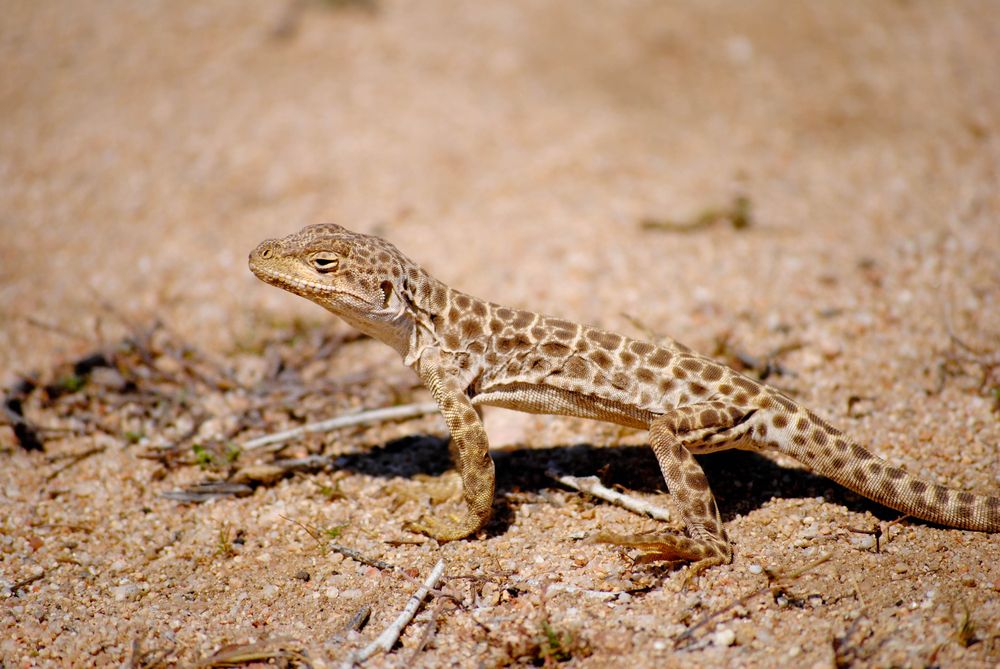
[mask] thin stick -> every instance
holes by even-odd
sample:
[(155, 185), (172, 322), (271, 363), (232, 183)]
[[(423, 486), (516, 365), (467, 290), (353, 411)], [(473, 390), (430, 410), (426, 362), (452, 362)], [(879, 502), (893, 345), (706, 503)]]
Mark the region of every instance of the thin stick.
[(42, 579), (46, 576), (46, 572), (44, 570), (39, 573), (21, 580), (17, 582), (10, 587), (10, 592), (14, 597), (18, 596), (18, 591)]
[(328, 545), (330, 549), (358, 562), (362, 564), (382, 570), (400, 572), (400, 569), (394, 565), (381, 560), (369, 558), (354, 549), (331, 542)]
[(70, 455), (67, 463), (63, 466), (50, 472), (46, 478), (46, 482), (50, 482), (63, 472), (67, 470), (84, 460), (95, 455), (102, 453), (106, 450), (107, 446), (98, 446), (86, 450), (82, 452)]
[(325, 432), (342, 428), (410, 418), (424, 415), (438, 411), (437, 403), (429, 402), (382, 408), (345, 415), (324, 421), (308, 424), (289, 430), (262, 436), (249, 440), (243, 444), (242, 449), (247, 451), (278, 443), (283, 443), (309, 433)]
[(404, 609), (394, 622), (390, 625), (371, 643), (359, 652), (352, 654), (344, 664), (345, 668), (353, 666), (366, 660), (378, 651), (388, 652), (395, 644), (405, 627), (413, 618), (422, 602), (431, 590), (436, 586), (444, 571), (445, 564), (443, 559), (438, 561), (427, 578), (416, 592), (408, 601)]
[(647, 515), (657, 520), (670, 522), (671, 518), (669, 510), (634, 497), (620, 493), (604, 486), (596, 476), (582, 477), (577, 477), (566, 475), (562, 475), (550, 470), (547, 475), (566, 486), (586, 493), (598, 498), (611, 502), (635, 513)]

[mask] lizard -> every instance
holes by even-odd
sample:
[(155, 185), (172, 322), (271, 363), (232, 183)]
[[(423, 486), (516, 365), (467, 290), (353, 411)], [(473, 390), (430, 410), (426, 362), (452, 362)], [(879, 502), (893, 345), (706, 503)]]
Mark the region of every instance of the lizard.
[(249, 255), (249, 268), (261, 280), (315, 302), (362, 332), (394, 348), (419, 377), (439, 407), (451, 437), (450, 448), (462, 482), (462, 514), (447, 518), (426, 516), (407, 526), (443, 542), (466, 538), (482, 529), (491, 516), (496, 478), (480, 408), (492, 405), (524, 412), (574, 416), (648, 430), (648, 439), (675, 507), (679, 509), (687, 533), (670, 532), (639, 542), (653, 559), (692, 563), (692, 573), (732, 561), (733, 550), (707, 479), (694, 455), (732, 448), (789, 455), (810, 470), (872, 500), (907, 515), (946, 526), (984, 532), (1000, 532), (1000, 497), (960, 491), (918, 478), (885, 461), (782, 392), (670, 339), (652, 343), (553, 317), (491, 303), (446, 286), (381, 237), (354, 232), (335, 224), (318, 224), (280, 239), (263, 240)]

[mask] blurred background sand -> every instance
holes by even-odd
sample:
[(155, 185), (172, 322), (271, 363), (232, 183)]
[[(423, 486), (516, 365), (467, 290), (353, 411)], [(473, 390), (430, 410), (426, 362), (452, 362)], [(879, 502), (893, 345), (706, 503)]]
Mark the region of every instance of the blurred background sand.
[[(220, 347), (262, 311), (321, 315), (310, 305), (257, 284), (245, 269), (245, 255), (256, 242), (323, 220), (384, 234), (450, 284), (493, 299), (619, 327), (627, 311), (679, 338), (699, 337), (692, 312), (707, 301), (730, 313), (746, 310), (789, 318), (821, 277), (832, 274), (849, 282), (822, 286), (834, 303), (857, 299), (850, 275), (858, 259), (887, 259), (900, 245), (968, 245), (1000, 253), (998, 151), (1000, 26), (993, 3), (594, 2), (421, 3), (242, 2), (6, 2), (0, 34), (0, 254), (0, 368), (25, 371), (83, 344), (25, 322), (28, 318), (86, 336), (114, 334), (115, 319), (101, 316), (102, 300), (138, 319), (159, 317), (208, 347)], [(735, 192), (749, 196), (758, 228), (743, 236), (724, 228), (688, 236), (643, 233), (636, 223), (643, 217), (683, 218), (728, 202)], [(996, 281), (997, 273), (973, 279), (954, 266), (956, 283)]]

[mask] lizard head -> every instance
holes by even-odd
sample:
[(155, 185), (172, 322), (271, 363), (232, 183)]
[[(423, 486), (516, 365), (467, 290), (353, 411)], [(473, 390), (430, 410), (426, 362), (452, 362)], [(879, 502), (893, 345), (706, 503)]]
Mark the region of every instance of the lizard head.
[(386, 324), (399, 325), (407, 305), (403, 292), (407, 273), (416, 266), (389, 243), (377, 237), (356, 233), (334, 224), (313, 225), (280, 239), (269, 239), (258, 245), (249, 255), (249, 269), (261, 280), (313, 301), (370, 334), (378, 336)]

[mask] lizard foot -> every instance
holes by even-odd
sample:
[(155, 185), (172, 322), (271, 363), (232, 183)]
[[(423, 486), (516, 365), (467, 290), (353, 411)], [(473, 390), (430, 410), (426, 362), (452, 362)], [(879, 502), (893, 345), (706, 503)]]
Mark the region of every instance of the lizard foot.
[(645, 564), (653, 562), (690, 562), (691, 564), (685, 579), (686, 584), (707, 568), (729, 563), (733, 557), (729, 544), (715, 541), (694, 539), (678, 534), (636, 535), (620, 535), (603, 532), (593, 538), (594, 542), (638, 549), (640, 554), (634, 559), (634, 564)]
[(483, 524), (479, 518), (469, 512), (463, 516), (451, 515), (444, 519), (427, 516), (422, 517), (417, 521), (411, 521), (404, 524), (404, 529), (426, 535), (439, 541), (451, 541), (465, 538), (476, 532)]

